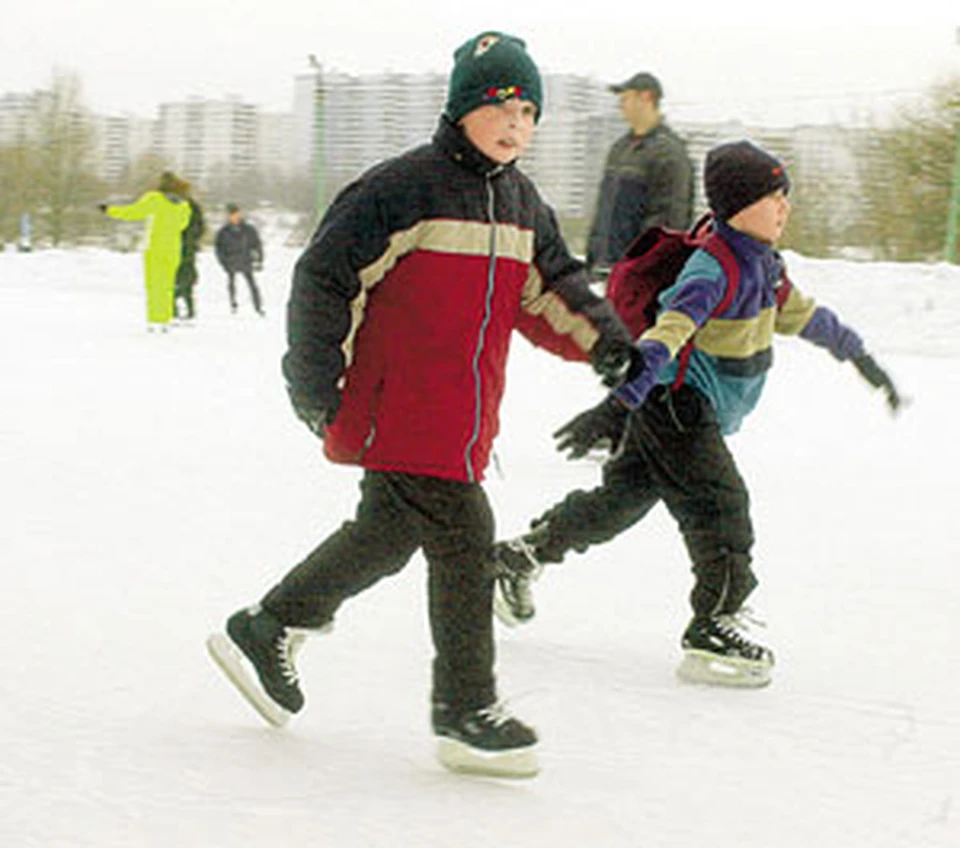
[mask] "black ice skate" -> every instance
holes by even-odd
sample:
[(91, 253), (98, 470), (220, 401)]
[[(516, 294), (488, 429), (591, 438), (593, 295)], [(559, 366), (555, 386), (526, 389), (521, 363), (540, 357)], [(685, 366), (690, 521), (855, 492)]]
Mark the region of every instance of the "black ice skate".
[(683, 636), (682, 643), (685, 655), (684, 660), (677, 669), (677, 677), (690, 682), (739, 687), (761, 687), (770, 683), (774, 659), (772, 651), (747, 639), (743, 634), (747, 621), (757, 624), (744, 610), (735, 615), (720, 615), (709, 617), (694, 617)]
[(502, 705), (496, 704), (483, 708), (458, 712), (443, 704), (433, 706), (432, 725), (438, 741), (437, 756), (440, 763), (453, 772), (508, 778), (525, 778), (534, 776), (540, 771), (536, 753), (537, 737), (534, 730), (506, 713)]
[(501, 622), (511, 627), (527, 622), (535, 616), (535, 608), (532, 592), (532, 583), (540, 576), (543, 566), (537, 558), (533, 547), (523, 536), (515, 539), (496, 543), (493, 548), (492, 557), (495, 579), (493, 606), (494, 612)]
[(272, 615), (256, 606), (238, 612), (229, 618), (224, 632), (212, 634), (207, 641), (208, 650), (213, 659), (238, 690), (267, 722), (280, 728), (287, 723), (292, 715), (302, 709), (304, 700), (295, 666), (295, 657), (309, 631), (284, 626)]

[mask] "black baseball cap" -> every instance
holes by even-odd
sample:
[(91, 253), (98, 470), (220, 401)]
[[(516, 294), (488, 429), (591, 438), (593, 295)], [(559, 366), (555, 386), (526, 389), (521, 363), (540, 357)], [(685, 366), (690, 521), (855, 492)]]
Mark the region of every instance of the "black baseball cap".
[(660, 82), (654, 75), (648, 72), (638, 72), (627, 80), (621, 83), (612, 85), (609, 87), (612, 92), (618, 94), (624, 91), (629, 90), (645, 91), (646, 90), (652, 91), (659, 100), (663, 95), (663, 90)]

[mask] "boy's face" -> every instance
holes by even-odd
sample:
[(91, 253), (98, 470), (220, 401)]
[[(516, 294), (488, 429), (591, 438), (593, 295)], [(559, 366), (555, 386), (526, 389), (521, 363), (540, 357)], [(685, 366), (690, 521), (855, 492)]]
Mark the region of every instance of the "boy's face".
[(483, 105), (469, 112), (461, 121), (465, 134), (474, 146), (493, 161), (503, 165), (508, 164), (522, 155), (533, 136), (537, 111), (536, 106), (530, 101), (513, 98), (500, 103)]
[(730, 226), (768, 244), (775, 244), (783, 233), (790, 213), (790, 203), (783, 189), (777, 189), (734, 215), (727, 221)]

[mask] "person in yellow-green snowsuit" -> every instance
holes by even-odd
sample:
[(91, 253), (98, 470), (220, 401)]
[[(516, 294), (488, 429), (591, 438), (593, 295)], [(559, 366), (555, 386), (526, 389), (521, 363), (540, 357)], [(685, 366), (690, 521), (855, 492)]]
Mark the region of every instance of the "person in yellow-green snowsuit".
[(100, 208), (109, 217), (126, 221), (148, 220), (148, 234), (144, 261), (148, 330), (166, 330), (173, 316), (175, 279), (181, 258), (181, 233), (190, 221), (190, 205), (176, 193), (177, 179), (171, 172), (163, 172), (156, 189), (147, 191), (133, 203), (124, 205), (103, 204)]

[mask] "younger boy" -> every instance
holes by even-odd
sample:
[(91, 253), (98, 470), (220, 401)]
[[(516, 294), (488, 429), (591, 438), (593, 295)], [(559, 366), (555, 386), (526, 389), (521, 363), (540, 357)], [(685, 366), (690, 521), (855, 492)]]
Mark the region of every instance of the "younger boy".
[(456, 50), (445, 112), (432, 142), (373, 168), (337, 197), (296, 266), (288, 309), (288, 348), (282, 366), (295, 412), (323, 442), (327, 458), (364, 467), (358, 512), (294, 568), (253, 607), (236, 612), (207, 644), (226, 674), (268, 721), (280, 726), (304, 705), (293, 655), (305, 632), (329, 626), (342, 603), (403, 568), (420, 547), (427, 561), (429, 616), (434, 647), (432, 721), (441, 763), (454, 770), (523, 778), (537, 773), (536, 733), (497, 705), (492, 615), (493, 576), (488, 566), (495, 521), (481, 483), (496, 432), (511, 333), (517, 327), (535, 343), (569, 359), (590, 360), (607, 379), (619, 375), (631, 355), (630, 337), (608, 302), (591, 292), (586, 271), (567, 251), (552, 212), (514, 164), (530, 142), (541, 108), (541, 78), (521, 39), (489, 31)]
[[(623, 432), (616, 451), (603, 469), (603, 485), (588, 492), (576, 490), (532, 523), (530, 533), (495, 547), (498, 581), (495, 609), (508, 624), (530, 619), (534, 615), (530, 585), (544, 563), (562, 561), (565, 552), (608, 541), (643, 518), (662, 499), (680, 527), (693, 567), (695, 582), (690, 599), (694, 615), (681, 640), (687, 656), (677, 672), (684, 678), (721, 684), (755, 686), (770, 682), (773, 652), (748, 640), (742, 631), (744, 603), (758, 582), (751, 568), (752, 531), (747, 490), (725, 442), (759, 400), (772, 357), (773, 333), (795, 335), (829, 350), (840, 361), (850, 360), (871, 385), (883, 388), (892, 411), (899, 407), (899, 397), (890, 379), (866, 352), (859, 336), (791, 284), (775, 247), (789, 216), (789, 178), (781, 162), (745, 140), (718, 146), (708, 153), (705, 169), (705, 192), (716, 221), (716, 251), (700, 249), (691, 255), (674, 284), (661, 295), (657, 322), (638, 339), (631, 376), (598, 406), (581, 414), (558, 431), (559, 448), (580, 457), (604, 438)], [(724, 273), (734, 260), (739, 273)]]

